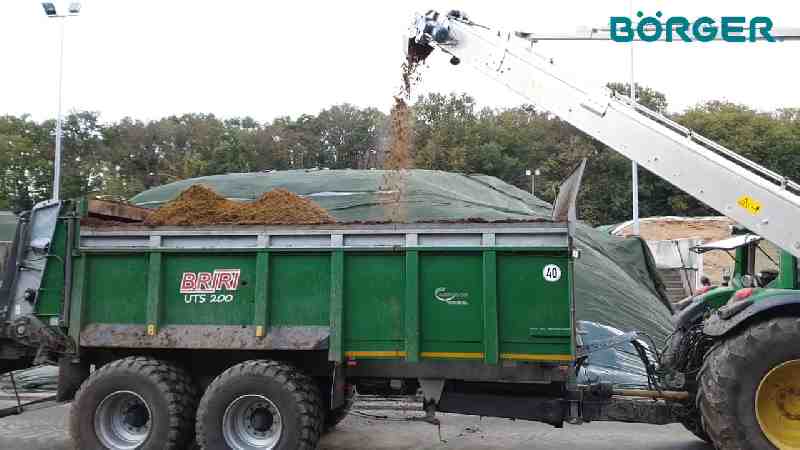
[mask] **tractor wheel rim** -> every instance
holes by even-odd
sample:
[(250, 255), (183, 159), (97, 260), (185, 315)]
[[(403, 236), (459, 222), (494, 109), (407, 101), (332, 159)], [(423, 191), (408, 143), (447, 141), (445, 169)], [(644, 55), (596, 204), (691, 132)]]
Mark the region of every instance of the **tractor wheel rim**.
[(226, 442), (231, 448), (245, 450), (253, 450), (272, 449), (276, 447), (281, 437), (283, 426), (282, 418), (280, 412), (274, 403), (266, 397), (261, 395), (242, 395), (229, 404), (223, 416), (223, 436)]
[(140, 395), (131, 391), (116, 391), (105, 397), (100, 403), (95, 411), (94, 420), (95, 433), (99, 441), (107, 448), (124, 450), (137, 448), (146, 441), (150, 433), (152, 420), (150, 407)]
[(775, 367), (764, 376), (757, 390), (755, 402), (756, 416), (762, 431), (769, 441), (780, 450), (800, 450), (800, 360), (792, 360)]

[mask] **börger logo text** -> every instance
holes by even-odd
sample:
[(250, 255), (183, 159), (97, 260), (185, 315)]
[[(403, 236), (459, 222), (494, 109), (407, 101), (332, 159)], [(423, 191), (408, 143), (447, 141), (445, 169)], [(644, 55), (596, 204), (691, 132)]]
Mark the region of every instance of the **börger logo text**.
[(743, 16), (733, 16), (721, 17), (718, 24), (715, 19), (705, 16), (690, 22), (686, 17), (678, 16), (668, 18), (665, 23), (662, 19), (663, 13), (659, 11), (654, 17), (645, 17), (640, 10), (636, 15), (641, 19), (635, 24), (629, 17), (619, 16), (612, 16), (610, 20), (610, 28), (612, 40), (616, 42), (630, 42), (636, 39), (646, 42), (652, 42), (662, 40), (669, 42), (681, 40), (685, 42), (711, 42), (719, 37), (726, 42), (753, 42), (760, 40), (775, 42), (775, 38), (770, 34), (774, 22), (768, 17), (758, 16), (749, 20)]
[(223, 289), (230, 291), (237, 291), (240, 277), (240, 269), (217, 269), (212, 272), (183, 272), (180, 284), (180, 294), (197, 294), (214, 293)]

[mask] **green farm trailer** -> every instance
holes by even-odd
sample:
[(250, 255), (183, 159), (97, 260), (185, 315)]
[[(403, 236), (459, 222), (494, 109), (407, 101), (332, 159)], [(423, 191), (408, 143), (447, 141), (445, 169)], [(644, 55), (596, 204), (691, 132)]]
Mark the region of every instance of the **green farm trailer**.
[[(182, 448), (194, 438), (202, 448), (315, 448), (320, 434), (346, 416), (355, 389), (382, 394), (423, 391), (425, 414), (419, 418), (436, 424), (435, 411), (527, 419), (561, 426), (566, 419), (643, 420), (666, 424), (678, 404), (648, 401), (632, 403), (659, 405), (622, 414), (608, 409), (612, 390), (575, 386), (575, 359), (579, 358), (572, 297), (574, 249), (567, 220), (499, 223), (345, 224), (314, 226), (147, 227), (140, 225), (86, 226), (84, 203), (48, 201), (21, 217), (0, 297), (2, 316), (2, 363), (5, 371), (53, 360), (60, 364), (59, 400), (74, 399), (69, 429), (80, 448)], [(668, 392), (644, 394), (669, 398)]]

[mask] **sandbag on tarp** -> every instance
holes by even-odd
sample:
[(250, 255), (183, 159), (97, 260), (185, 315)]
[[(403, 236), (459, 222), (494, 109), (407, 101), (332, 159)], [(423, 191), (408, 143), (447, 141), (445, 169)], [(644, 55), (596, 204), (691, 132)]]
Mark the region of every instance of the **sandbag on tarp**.
[[(672, 330), (666, 300), (651, 257), (643, 241), (636, 238), (621, 238), (609, 235), (580, 223), (576, 229), (576, 245), (583, 252), (575, 264), (575, 287), (577, 318), (627, 331), (636, 330), (646, 332), (659, 342), (663, 341)], [(130, 202), (141, 206), (156, 207), (174, 198), (191, 185), (201, 183), (230, 199), (251, 200), (274, 188), (283, 188), (312, 199), (325, 208), (340, 222), (385, 220), (387, 206), (381, 203), (386, 200), (384, 177), (387, 172), (379, 170), (293, 170), (259, 173), (219, 175), (180, 181), (152, 189), (135, 196)], [(428, 170), (408, 170), (405, 176), (405, 195), (402, 201), (405, 221), (458, 220), (479, 218), (487, 221), (549, 219), (551, 208), (549, 204), (520, 189), (493, 177), (482, 175), (470, 175)]]

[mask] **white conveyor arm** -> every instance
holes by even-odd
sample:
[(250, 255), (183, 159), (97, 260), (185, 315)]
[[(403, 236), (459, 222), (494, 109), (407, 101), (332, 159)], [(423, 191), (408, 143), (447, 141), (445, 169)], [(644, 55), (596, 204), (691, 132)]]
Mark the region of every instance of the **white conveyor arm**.
[(518, 33), (501, 32), (472, 22), (456, 11), (444, 16), (432, 11), (416, 20), (409, 43), (409, 57), (413, 62), (425, 59), (433, 49), (437, 48), (451, 55), (453, 64), (464, 62), (485, 73), (543, 110), (547, 110), (711, 207), (800, 258), (800, 227), (793, 225), (800, 217), (800, 185), (682, 126), (663, 115), (615, 94), (606, 88), (588, 89), (560, 71), (553, 61), (532, 52), (532, 43)]

